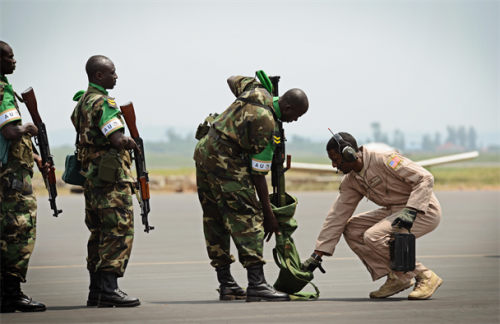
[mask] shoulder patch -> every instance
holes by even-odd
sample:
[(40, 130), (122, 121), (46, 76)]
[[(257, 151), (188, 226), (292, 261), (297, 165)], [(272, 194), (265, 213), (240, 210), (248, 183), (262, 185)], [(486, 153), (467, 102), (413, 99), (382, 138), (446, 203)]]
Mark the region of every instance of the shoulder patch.
[(403, 160), (401, 157), (396, 154), (391, 154), (393, 155), (390, 155), (386, 162), (389, 167), (395, 170), (399, 169), (399, 168), (402, 164)]
[(118, 106), (117, 106), (115, 101), (114, 98), (106, 97), (105, 98), (107, 101), (109, 107), (112, 108), (118, 109)]

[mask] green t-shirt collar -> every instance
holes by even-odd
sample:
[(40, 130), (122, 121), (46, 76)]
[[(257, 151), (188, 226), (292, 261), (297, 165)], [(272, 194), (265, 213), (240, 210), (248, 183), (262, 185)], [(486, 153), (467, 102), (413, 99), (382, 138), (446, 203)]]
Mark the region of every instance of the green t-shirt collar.
[(102, 87), (93, 83), (89, 83), (89, 85), (99, 90), (105, 94), (106, 95), (108, 95), (108, 91), (107, 91)]
[(273, 97), (273, 106), (276, 114), (279, 120), (280, 118), (281, 120), (281, 113), (278, 101), (279, 99), (279, 97)]
[(1, 80), (7, 83), (8, 85), (9, 83), (7, 77), (0, 75), (0, 80)]

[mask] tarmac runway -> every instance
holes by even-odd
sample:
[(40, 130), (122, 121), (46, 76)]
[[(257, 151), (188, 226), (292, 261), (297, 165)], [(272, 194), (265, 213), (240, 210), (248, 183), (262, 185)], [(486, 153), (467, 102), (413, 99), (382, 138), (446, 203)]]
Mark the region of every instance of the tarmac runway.
[[(206, 255), (202, 227), (201, 209), (195, 194), (168, 194), (151, 196), (150, 223), (157, 228), (149, 234), (143, 233), (138, 210), (136, 205), (136, 235), (131, 260), (124, 278), (119, 280), (120, 287), (130, 295), (140, 298), (142, 305), (134, 308), (106, 308), (86, 307), (89, 280), (86, 268), (86, 242), (89, 234), (84, 223), (84, 197), (80, 195), (58, 197), (58, 206), (64, 210), (59, 218), (52, 217), (46, 197), (38, 197), (39, 207), (37, 241), (28, 273), (28, 282), (22, 286), (25, 293), (48, 306), (48, 311), (41, 313), (23, 313), (1, 314), (1, 323), (365, 323), (499, 323), (499, 220), (500, 192), (487, 191), (465, 192), (436, 192), (442, 206), (443, 217), (440, 225), (435, 231), (417, 240), (417, 256), (429, 268), (435, 271), (444, 281), (431, 299), (423, 301), (407, 301), (408, 290), (383, 300), (370, 300), (368, 294), (383, 284), (384, 280), (372, 282), (366, 269), (342, 239), (333, 257), (325, 259), (323, 264), (327, 274), (316, 271), (315, 283), (322, 293), (318, 301), (273, 303), (218, 302), (216, 273), (210, 265)], [(310, 255), (327, 212), (338, 192), (300, 192), (295, 194), (299, 200), (296, 216), (299, 227), (294, 237), (301, 256), (304, 260)], [(273, 284), (279, 270), (272, 260), (273, 239), (265, 247), (265, 258), (270, 261), (264, 268), (268, 282)], [(233, 275), (242, 286), (247, 286), (246, 273), (237, 262), (232, 268)], [(374, 209), (375, 205), (363, 199), (356, 212)], [(305, 291), (314, 291), (309, 285)], [(238, 255), (233, 245), (233, 254)]]

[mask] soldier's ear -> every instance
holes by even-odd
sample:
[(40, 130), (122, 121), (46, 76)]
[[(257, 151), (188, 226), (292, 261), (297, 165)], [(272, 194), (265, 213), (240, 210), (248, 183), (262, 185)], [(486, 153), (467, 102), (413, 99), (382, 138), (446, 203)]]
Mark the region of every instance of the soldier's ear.
[(97, 80), (102, 80), (103, 76), (102, 72), (98, 71), (99, 72), (96, 72), (95, 76)]

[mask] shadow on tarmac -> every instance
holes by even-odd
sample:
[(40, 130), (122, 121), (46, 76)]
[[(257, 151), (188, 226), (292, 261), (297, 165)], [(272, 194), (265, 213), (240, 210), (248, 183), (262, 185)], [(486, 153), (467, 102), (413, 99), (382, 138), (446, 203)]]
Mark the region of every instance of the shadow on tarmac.
[[(316, 301), (321, 302), (321, 301), (348, 302), (371, 302), (369, 303), (378, 302), (396, 302), (407, 301), (408, 299), (403, 297), (399, 298), (385, 298), (381, 299), (359, 298), (321, 298)], [(229, 301), (226, 302), (217, 300), (201, 300), (197, 301), (176, 301), (154, 302), (149, 302), (152, 304), (168, 305), (169, 304), (175, 305), (176, 304), (212, 304), (225, 303), (246, 302), (245, 300)], [(294, 301), (297, 302), (305, 302), (303, 301)], [(294, 302), (293, 300), (289, 302)]]
[[(165, 305), (170, 304), (212, 304), (221, 303), (221, 301), (217, 300), (201, 300), (199, 301), (174, 301), (154, 302), (150, 302), (148, 303), (155, 304), (161, 304)], [(240, 301), (230, 301), (233, 302), (238, 302)], [(243, 301), (243, 302), (246, 300), (241, 300), (240, 302)]]
[(373, 299), (369, 298), (323, 298), (319, 297), (318, 301), (328, 301), (349, 302), (371, 302), (369, 303), (378, 302), (396, 302), (405, 301), (409, 299), (407, 298), (400, 297), (392, 298), (394, 297), (388, 298)]
[(91, 307), (85, 306), (60, 306), (58, 307), (47, 307), (47, 310), (50, 311), (65, 311), (70, 310), (83, 309), (87, 309)]

